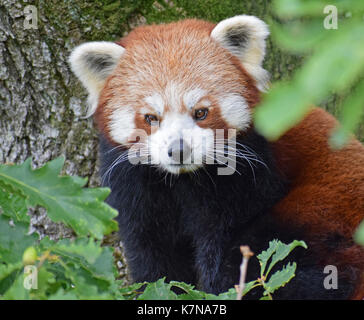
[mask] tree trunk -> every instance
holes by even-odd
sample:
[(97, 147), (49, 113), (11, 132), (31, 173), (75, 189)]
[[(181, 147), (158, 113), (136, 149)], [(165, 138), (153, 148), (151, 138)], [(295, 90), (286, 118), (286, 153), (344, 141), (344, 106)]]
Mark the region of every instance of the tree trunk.
[[(40, 0), (36, 1), (0, 0), (0, 163), (19, 163), (31, 156), (36, 167), (63, 154), (66, 160), (64, 170), (66, 174), (88, 177), (90, 186), (97, 186), (99, 182), (97, 156), (97, 134), (94, 128), (92, 119), (84, 119), (85, 110), (86, 92), (70, 71), (67, 60), (71, 50), (81, 42), (93, 40), (116, 40), (136, 26), (143, 23), (164, 22), (189, 17), (204, 18), (216, 22), (230, 16), (243, 13), (254, 15), (264, 19), (270, 16), (270, 0), (243, 1), (239, 0), (184, 0), (166, 1), (142, 0), (113, 0), (93, 1), (76, 0), (72, 1)], [(273, 81), (289, 77), (293, 70), (300, 65), (301, 59), (283, 53), (268, 40), (266, 67), (271, 73)], [(32, 220), (33, 226), (42, 236), (47, 234), (57, 238), (71, 235), (68, 229), (49, 221), (42, 210), (35, 210)], [(34, 5), (38, 22), (35, 30), (27, 28), (27, 14), (23, 11), (27, 5)], [(335, 111), (337, 99), (333, 98), (327, 105), (329, 110)], [(364, 127), (361, 134), (364, 138)]]

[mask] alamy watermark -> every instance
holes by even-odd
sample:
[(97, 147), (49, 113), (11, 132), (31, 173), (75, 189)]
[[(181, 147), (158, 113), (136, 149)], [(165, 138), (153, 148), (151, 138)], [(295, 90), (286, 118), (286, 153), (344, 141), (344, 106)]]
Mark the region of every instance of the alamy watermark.
[(332, 5), (328, 5), (324, 7), (323, 13), (327, 15), (324, 20), (323, 24), (325, 29), (330, 30), (330, 29), (334, 29), (337, 30), (338, 28), (338, 10), (336, 6)]
[(32, 5), (28, 5), (24, 7), (24, 24), (23, 22), (24, 29), (28, 30), (31, 29), (38, 29), (38, 10), (36, 6)]
[(36, 266), (32, 265), (26, 265), (24, 268), (24, 278), (23, 285), (25, 289), (29, 290), (34, 289), (38, 289), (38, 270)]
[(326, 265), (323, 271), (324, 274), (328, 274), (324, 279), (323, 285), (326, 290), (334, 290), (338, 289), (338, 271), (336, 266), (332, 265)]

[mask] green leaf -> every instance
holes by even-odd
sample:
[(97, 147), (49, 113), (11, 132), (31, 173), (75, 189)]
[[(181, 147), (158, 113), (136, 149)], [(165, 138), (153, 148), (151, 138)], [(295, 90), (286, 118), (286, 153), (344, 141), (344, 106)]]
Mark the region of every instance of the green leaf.
[(141, 287), (147, 283), (145, 282), (141, 283), (135, 283), (131, 285), (124, 287), (123, 287), (118, 290), (121, 295), (126, 299), (130, 300), (134, 299), (137, 295), (141, 293)]
[(261, 105), (255, 108), (254, 113), (254, 120), (255, 126), (260, 133), (270, 140), (276, 140), (287, 130), (296, 124), (307, 114), (310, 109), (310, 103), (308, 98), (301, 90), (296, 88), (291, 84), (282, 82), (274, 85), (268, 94), (263, 97), (263, 100)]
[(115, 268), (113, 254), (113, 249), (110, 247), (101, 247), (101, 242), (95, 241), (92, 239), (84, 239), (80, 238), (73, 241), (66, 239), (60, 240), (48, 249), (53, 253), (60, 256), (63, 260), (68, 261), (83, 267), (86, 270), (95, 278), (105, 280), (110, 282), (114, 281), (114, 270)]
[[(183, 300), (236, 300), (237, 293), (236, 292), (235, 288), (232, 288), (225, 292), (218, 295), (210, 294), (208, 294), (202, 291), (197, 290), (196, 291), (194, 286), (192, 285), (181, 282), (172, 281), (169, 283), (173, 286), (178, 287), (186, 292), (185, 294), (179, 294), (176, 299)], [(247, 284), (245, 289), (250, 286), (250, 282), (249, 284)], [(244, 290), (245, 293), (249, 290)]]
[(327, 15), (323, 11), (324, 7), (328, 5), (333, 5), (337, 7), (339, 15), (347, 10), (351, 12), (356, 13), (364, 12), (364, 7), (362, 2), (357, 0), (291, 0), (275, 0), (273, 3), (273, 9), (274, 13), (280, 17), (285, 18), (301, 17), (310, 16), (318, 17), (322, 19)]
[(117, 229), (117, 223), (113, 219), (118, 212), (103, 202), (109, 193), (109, 189), (103, 188), (83, 188), (87, 180), (78, 177), (58, 176), (63, 165), (64, 158), (60, 157), (48, 163), (39, 169), (33, 170), (29, 159), (20, 165), (0, 165), (0, 180), (3, 188), (9, 188), (10, 192), (15, 189), (18, 196), (27, 197), (29, 204), (33, 206), (40, 205), (47, 209), (48, 215), (52, 220), (56, 222), (60, 221), (71, 227), (79, 235), (84, 236), (90, 234), (99, 240), (105, 235)]
[(261, 272), (260, 276), (263, 277), (265, 270), (267, 264), (269, 260), (276, 250), (276, 249), (278, 246), (279, 241), (276, 239), (273, 240), (269, 242), (269, 246), (267, 250), (263, 251), (258, 255), (257, 256), (258, 259), (261, 267)]
[(26, 249), (31, 246), (34, 245), (37, 240), (37, 236), (35, 234), (27, 235), (28, 231), (28, 224), (21, 222), (16, 223), (16, 225), (12, 226), (10, 225), (9, 220), (2, 215), (0, 215), (0, 262), (5, 262), (8, 264), (20, 262), (22, 261), (23, 254)]
[(286, 282), (287, 283), (294, 277), (296, 268), (296, 263), (291, 264), (289, 262), (283, 269), (276, 272), (271, 276), (268, 282), (265, 282), (263, 286), (265, 290), (264, 295), (269, 294), (267, 293), (272, 293), (279, 288), (285, 286)]
[(354, 240), (359, 244), (363, 246), (364, 246), (364, 221), (362, 221), (355, 233), (354, 236)]
[(77, 295), (73, 292), (66, 291), (62, 288), (61, 288), (54, 294), (49, 296), (48, 299), (49, 300), (78, 300), (78, 299)]
[(79, 260), (84, 260), (88, 264), (93, 264), (102, 252), (102, 249), (100, 245), (100, 242), (96, 242), (92, 239), (80, 238), (73, 241), (69, 239), (63, 239), (59, 241), (51, 247), (52, 251), (60, 255)]
[[(93, 239), (81, 238), (73, 240), (63, 239), (57, 242), (53, 241), (48, 238), (45, 238), (40, 241), (39, 249), (47, 258), (41, 267), (53, 275), (46, 278), (48, 279), (45, 286), (48, 295), (55, 299), (58, 297), (65, 299), (75, 297), (78, 299), (124, 299), (119, 290), (120, 283), (115, 279), (116, 269), (114, 262), (113, 249), (109, 247), (102, 247), (100, 242)], [(40, 294), (36, 295), (31, 296), (41, 300), (43, 296)], [(51, 281), (54, 277), (55, 281)]]
[(65, 276), (72, 281), (72, 287), (75, 287), (69, 292), (73, 292), (77, 295), (78, 299), (93, 300), (99, 300), (112, 299), (112, 295), (104, 288), (99, 288), (98, 283), (94, 281), (86, 272), (82, 272), (83, 269), (74, 268), (67, 268), (65, 272)]
[(364, 80), (362, 80), (356, 87), (353, 93), (344, 101), (340, 117), (340, 126), (335, 130), (333, 134), (330, 138), (330, 143), (332, 147), (337, 148), (342, 148), (349, 139), (351, 137), (354, 130), (359, 124), (361, 120), (364, 113)]
[(324, 2), (315, 0), (313, 1), (307, 0), (309, 1), (303, 2), (300, 0), (275, 0), (273, 4), (273, 9), (275, 13), (279, 16), (285, 18), (289, 18), (306, 15), (312, 16), (317, 15), (323, 16), (323, 10), (326, 4)]
[(57, 282), (61, 282), (73, 290), (74, 293), (81, 299), (103, 299), (110, 298), (113, 294), (115, 298), (122, 299), (121, 295), (118, 291), (115, 278), (116, 268), (114, 263), (113, 252), (112, 248), (108, 247), (101, 247), (101, 243), (92, 239), (81, 238), (73, 241), (66, 239), (61, 240), (56, 243), (46, 239), (42, 239), (41, 244), (43, 250), (50, 251), (51, 254), (58, 256), (54, 263), (46, 267), (57, 276)]
[(273, 256), (270, 264), (266, 274), (264, 275), (267, 275), (271, 270), (277, 262), (284, 260), (290, 253), (293, 249), (299, 246), (303, 247), (303, 248), (307, 249), (307, 244), (303, 241), (294, 240), (294, 241), (289, 244), (285, 244), (280, 241), (277, 242), (277, 246), (275, 248), (275, 252)]
[(20, 270), (23, 266), (21, 262), (19, 262), (15, 264), (0, 264), (0, 282), (6, 278), (15, 271), (18, 270)]
[(297, 81), (298, 89), (308, 95), (311, 103), (318, 103), (332, 92), (337, 92), (339, 93), (345, 89), (350, 87), (362, 74), (364, 67), (364, 24), (360, 21), (354, 20), (340, 26), (340, 29), (333, 33), (328, 33), (328, 35), (320, 45), (316, 47), (315, 54), (310, 57), (302, 68), (297, 74), (296, 82)]
[(25, 198), (21, 196), (8, 192), (7, 192), (5, 187), (2, 187), (1, 180), (0, 181), (0, 207), (2, 210), (2, 214), (16, 221), (30, 222), (30, 217), (27, 213), (27, 207)]
[(23, 268), (23, 266), (21, 262), (17, 262), (19, 263), (6, 265), (7, 264), (0, 264), (0, 297), (12, 286), (17, 276), (21, 271)]
[(246, 282), (243, 292), (243, 297), (249, 292), (257, 285), (258, 281), (256, 280), (252, 281), (251, 281), (247, 283)]
[(270, 26), (273, 40), (283, 49), (287, 50), (294, 53), (307, 53), (312, 51), (318, 43), (319, 44), (325, 38), (326, 34), (324, 27), (321, 18), (320, 20), (302, 21), (289, 21), (284, 23), (284, 25), (271, 21)]
[(183, 294), (178, 294), (177, 298), (180, 300), (201, 300), (205, 298), (206, 295), (207, 294), (201, 291), (195, 290), (195, 286), (182, 282), (172, 281), (169, 283), (173, 286), (171, 287), (177, 287), (185, 291), (187, 293)]
[(234, 288), (232, 288), (225, 292), (218, 295), (210, 294), (205, 293), (205, 295), (204, 299), (207, 300), (236, 300), (237, 294), (236, 289)]
[(340, 93), (349, 88), (355, 83), (362, 74), (364, 67), (364, 24), (359, 20), (353, 20), (343, 25), (333, 33), (327, 33), (327, 36), (315, 48), (315, 52), (307, 61), (301, 69), (297, 71), (293, 79), (290, 83), (280, 83), (275, 85), (270, 92), (264, 98), (261, 105), (256, 108), (254, 116), (255, 124), (258, 131), (270, 140), (278, 139), (281, 135), (298, 123), (306, 114), (309, 111), (312, 104), (317, 105), (326, 98), (333, 92)]
[[(219, 294), (217, 297), (218, 298), (213, 300), (236, 300), (237, 296), (237, 293), (235, 288), (232, 288), (227, 291), (227, 292)], [(209, 299), (207, 300), (211, 300), (213, 299)], [(246, 292), (246, 290), (243, 291)], [(244, 292), (243, 294), (245, 294)]]
[(195, 290), (191, 290), (186, 293), (178, 294), (177, 297), (178, 300), (202, 300), (206, 299), (207, 295), (207, 294), (201, 291)]
[(25, 276), (23, 272), (19, 272), (14, 282), (1, 298), (5, 300), (29, 300), (30, 298), (30, 290), (26, 289), (24, 285), (24, 282)]
[(52, 290), (53, 286), (54, 286), (58, 287), (56, 283), (55, 275), (47, 270), (46, 268), (42, 266), (42, 267), (38, 269), (37, 278), (37, 289), (31, 289), (30, 292), (30, 298), (33, 299), (38, 300), (42, 299), (43, 300), (48, 299), (48, 295)]
[(175, 300), (177, 299), (177, 295), (172, 291), (171, 290), (172, 285), (165, 282), (165, 278), (162, 278), (155, 282), (151, 283), (148, 284), (145, 289), (143, 293), (138, 298), (138, 300)]

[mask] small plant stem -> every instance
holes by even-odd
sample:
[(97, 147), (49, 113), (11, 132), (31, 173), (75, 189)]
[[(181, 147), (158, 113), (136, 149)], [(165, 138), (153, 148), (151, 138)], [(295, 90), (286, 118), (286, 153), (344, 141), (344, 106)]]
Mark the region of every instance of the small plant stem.
[(243, 293), (245, 286), (245, 282), (248, 264), (249, 258), (255, 254), (250, 250), (249, 246), (242, 246), (241, 245), (240, 250), (243, 256), (242, 262), (240, 266), (240, 276), (239, 285), (237, 289), (237, 300), (241, 300), (243, 295)]
[(40, 268), (47, 259), (48, 259), (50, 252), (48, 249), (39, 259), (39, 263), (38, 264), (37, 269), (41, 269)]

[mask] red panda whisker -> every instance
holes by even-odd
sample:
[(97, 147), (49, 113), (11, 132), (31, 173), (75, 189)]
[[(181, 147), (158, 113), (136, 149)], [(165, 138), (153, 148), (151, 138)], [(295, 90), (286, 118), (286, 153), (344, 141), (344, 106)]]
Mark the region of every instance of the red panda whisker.
[(214, 140), (216, 141), (220, 141), (222, 142), (229, 143), (225, 146), (230, 147), (231, 147), (230, 143), (243, 147), (246, 151), (251, 153), (257, 156), (254, 150), (247, 146), (235, 140), (235, 141), (228, 139), (218, 138)]
[(220, 164), (226, 165), (228, 167), (235, 171), (240, 175), (243, 175), (235, 168), (234, 168), (231, 166), (227, 164), (226, 164), (214, 157), (208, 156), (210, 155), (205, 155), (205, 157), (207, 157), (213, 160), (215, 160)]
[[(238, 156), (235, 154), (231, 154), (238, 158), (246, 160), (246, 161), (250, 167), (251, 168), (255, 184), (256, 182), (255, 172), (253, 167), (257, 167), (250, 161), (253, 160), (257, 161), (257, 159), (252, 159), (243, 155)], [(233, 159), (229, 157), (226, 157), (230, 160), (235, 161), (235, 162), (240, 164), (244, 164), (244, 163), (235, 159)], [(219, 150), (215, 150), (216, 152), (220, 152), (220, 154), (224, 155), (227, 153), (224, 153)], [(262, 163), (262, 164), (266, 165), (263, 163)]]
[[(231, 141), (226, 139), (222, 140), (222, 139), (220, 140), (228, 143), (230, 142), (231, 143), (235, 143), (235, 144), (244, 148), (246, 152), (251, 153), (249, 154), (253, 155), (258, 158), (258, 157), (254, 150), (253, 150), (247, 146), (238, 142), (234, 141)], [(234, 147), (233, 147), (229, 144), (225, 144), (225, 147), (228, 148), (237, 150), (239, 150)], [(217, 139), (216, 141), (218, 141)], [(239, 151), (241, 151), (240, 149)]]
[(233, 150), (236, 152), (231, 151), (227, 151), (215, 150), (215, 153), (223, 155), (228, 155), (235, 156), (238, 158), (248, 159), (254, 161), (255, 161), (264, 165), (265, 166), (267, 165), (263, 162), (254, 157), (250, 157), (250, 154), (245, 154), (238, 151), (240, 150)]
[(129, 149), (129, 152), (125, 152), (118, 156), (109, 167), (107, 171), (103, 174), (102, 179), (102, 184), (104, 184), (106, 178), (108, 175), (108, 182), (110, 185), (110, 177), (113, 170), (116, 167), (123, 162), (132, 160), (133, 159), (138, 159), (142, 157), (149, 156), (149, 152), (147, 153), (141, 153), (138, 155), (137, 155), (135, 150), (133, 154)]
[[(225, 146), (228, 148), (228, 152), (227, 153), (225, 149), (225, 153), (220, 150), (215, 150), (215, 152), (219, 151), (224, 154), (226, 153), (229, 154), (229, 151), (233, 151), (237, 157), (241, 156), (245, 158), (248, 158), (253, 161), (260, 163), (266, 167), (267, 168), (268, 168), (265, 162), (261, 160), (259, 160), (259, 158), (255, 153), (254, 151), (250, 151), (246, 150), (248, 152), (247, 154), (243, 153), (243, 151), (232, 147), (230, 146)], [(240, 146), (247, 147), (243, 145), (242, 145)]]
[(109, 167), (107, 171), (103, 174), (102, 179), (102, 184), (104, 184), (106, 176), (109, 175), (108, 182), (110, 185), (110, 178), (111, 172), (113, 169), (116, 163), (117, 164), (119, 160), (120, 159), (124, 156), (124, 152), (123, 154), (119, 155), (113, 162)]
[(125, 146), (119, 145), (113, 148), (106, 152), (109, 153), (110, 153), (117, 149), (121, 148), (125, 148), (123, 147)]
[(256, 153), (254, 150), (247, 146), (238, 142), (236, 142), (236, 144), (242, 147), (248, 152), (253, 155), (257, 158), (260, 158)]

